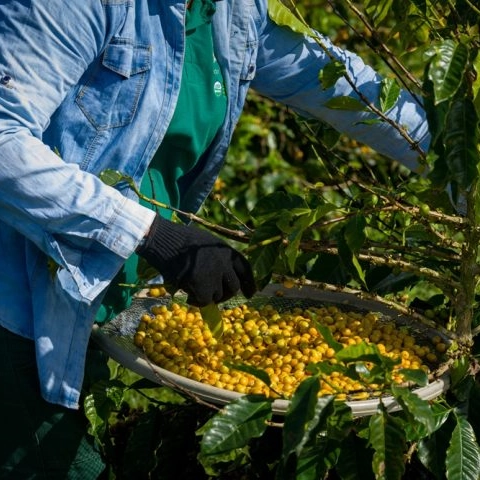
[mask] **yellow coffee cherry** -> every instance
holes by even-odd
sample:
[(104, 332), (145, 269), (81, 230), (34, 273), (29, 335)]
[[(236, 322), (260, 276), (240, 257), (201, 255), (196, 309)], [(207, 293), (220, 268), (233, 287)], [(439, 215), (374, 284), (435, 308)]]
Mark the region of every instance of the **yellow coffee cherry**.
[(148, 295), (151, 297), (156, 297), (156, 298), (165, 296), (167, 293), (166, 289), (162, 286), (154, 287), (153, 286), (148, 289)]
[[(276, 309), (272, 304), (257, 309), (245, 304), (223, 310), (224, 334), (217, 340), (204, 323), (198, 308), (174, 303), (170, 305), (157, 305), (141, 315), (133, 340), (134, 344), (145, 352), (150, 361), (172, 372), (216, 387), (241, 393), (259, 393), (275, 398), (279, 396), (253, 376), (226, 365), (245, 364), (262, 370), (269, 375), (274, 390), (288, 399), (299, 385), (308, 376), (307, 365), (325, 361), (336, 365), (335, 350), (328, 345), (316, 327), (316, 322), (330, 329), (335, 338), (346, 346), (353, 346), (363, 342), (377, 344), (380, 354), (400, 360), (393, 373), (393, 380), (400, 383), (404, 380), (396, 371), (401, 368), (420, 368), (430, 371), (422, 362), (422, 357), (432, 364), (437, 363), (437, 357), (428, 346), (417, 344), (414, 337), (390, 322), (380, 322), (376, 314), (344, 311), (335, 306), (301, 308), (297, 307), (285, 311)], [(380, 391), (382, 386), (363, 384), (336, 372), (322, 378), (320, 395), (336, 394), (338, 398), (364, 399)], [(447, 348), (444, 342), (431, 339), (437, 353)]]

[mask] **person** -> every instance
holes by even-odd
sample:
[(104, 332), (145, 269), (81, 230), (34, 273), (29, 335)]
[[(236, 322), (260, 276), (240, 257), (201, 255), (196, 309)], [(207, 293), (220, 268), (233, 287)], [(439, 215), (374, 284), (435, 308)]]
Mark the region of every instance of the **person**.
[[(340, 131), (413, 169), (418, 155), (389, 122), (363, 122), (374, 117), (371, 112), (331, 109), (325, 103), (335, 96), (358, 96), (353, 87), (342, 77), (331, 88), (320, 88), (319, 71), (334, 57), (344, 63), (359, 92), (375, 104), (382, 79), (355, 54), (337, 48), (325, 37), (329, 55), (312, 39), (275, 24), (268, 16), (266, 0), (87, 0), (81, 2), (12, 0), (0, 3), (0, 239), (2, 274), (0, 278), (0, 403), (2, 423), (0, 446), (0, 478), (97, 478), (105, 467), (88, 434), (80, 407), (82, 388), (90, 377), (88, 347), (93, 322), (111, 316), (115, 309), (108, 300), (115, 276), (133, 272), (127, 267), (134, 258), (142, 257), (177, 287), (186, 291), (194, 306), (224, 301), (240, 290), (247, 297), (255, 293), (255, 282), (247, 259), (219, 238), (195, 226), (173, 222), (164, 211), (159, 212), (141, 203), (126, 182), (113, 187), (101, 182), (100, 173), (111, 168), (131, 177), (149, 196), (187, 212), (196, 212), (210, 191), (220, 169), (249, 88), (286, 105), (302, 116), (322, 120)], [(387, 115), (404, 128), (425, 151), (430, 141), (424, 109), (405, 91)]]

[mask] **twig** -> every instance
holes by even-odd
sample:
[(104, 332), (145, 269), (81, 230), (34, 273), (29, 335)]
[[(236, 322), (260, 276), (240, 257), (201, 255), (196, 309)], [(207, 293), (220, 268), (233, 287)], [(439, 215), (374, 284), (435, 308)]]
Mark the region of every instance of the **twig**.
[[(368, 108), (372, 112), (399, 132), (402, 137), (410, 144), (411, 148), (417, 152), (424, 161), (426, 158), (426, 154), (420, 146), (419, 143), (411, 138), (406, 129), (390, 118), (379, 109), (359, 90), (355, 83), (346, 71), (343, 76), (351, 87), (353, 91), (357, 94), (360, 99)], [(323, 43), (316, 32), (310, 27), (298, 10), (292, 0), (290, 0), (290, 4), (298, 19), (312, 32), (311, 36), (322, 49), (332, 62), (337, 60), (334, 56)]]
[(475, 6), (470, 0), (465, 0), (466, 2), (473, 11), (479, 15), (480, 15), (480, 9)]
[[(385, 58), (373, 43), (363, 36), (362, 37), (372, 50), (379, 54), (391, 70), (412, 96), (419, 105), (423, 106), (416, 94), (412, 91), (404, 79), (405, 78), (396, 71), (395, 66), (400, 69), (403, 74), (408, 78), (411, 83), (421, 90), (422, 90), (422, 85), (406, 68), (382, 40), (375, 29), (368, 21), (364, 14), (355, 7), (350, 0), (345, 0), (349, 7), (362, 22), (372, 36), (378, 43), (386, 56)], [(341, 13), (335, 7), (331, 0), (327, 0), (327, 2), (341, 19), (354, 31), (358, 33), (355, 29)], [(395, 64), (391, 66), (390, 61)]]
[[(448, 297), (453, 297), (456, 290), (460, 287), (459, 283), (454, 281), (450, 278), (445, 278), (441, 273), (426, 267), (418, 266), (400, 259), (395, 258), (387, 254), (382, 257), (366, 253), (357, 253), (358, 259), (374, 265), (387, 266), (394, 268), (398, 268), (403, 271), (407, 271), (421, 277), (427, 278), (433, 283), (441, 288)], [(306, 252), (310, 251), (327, 253), (338, 256), (338, 249), (335, 247), (323, 246), (317, 242), (301, 242), (299, 248)]]

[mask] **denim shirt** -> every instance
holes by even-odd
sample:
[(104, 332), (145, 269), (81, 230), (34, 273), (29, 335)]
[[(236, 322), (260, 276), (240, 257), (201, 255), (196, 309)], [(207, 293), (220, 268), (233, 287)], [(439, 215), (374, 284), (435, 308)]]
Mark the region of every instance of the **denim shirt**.
[[(152, 222), (153, 213), (140, 205), (127, 185), (107, 186), (97, 177), (104, 169), (113, 168), (131, 176), (138, 184), (161, 141), (174, 112), (180, 84), (184, 51), (184, 0), (84, 0), (80, 2), (12, 0), (0, 3), (0, 239), (2, 274), (0, 278), (0, 325), (35, 341), (41, 392), (47, 401), (78, 409), (86, 349), (94, 317), (106, 287), (125, 260), (132, 254)], [(416, 165), (416, 154), (394, 129), (385, 123), (367, 124), (358, 121), (372, 117), (368, 113), (327, 109), (324, 102), (336, 95), (355, 95), (347, 82), (340, 79), (333, 88), (321, 90), (317, 73), (330, 59), (315, 42), (272, 23), (268, 18), (265, 0), (225, 0), (218, 2), (213, 24), (215, 52), (224, 77), (228, 98), (227, 115), (222, 128), (196, 168), (182, 180), (180, 209), (195, 212), (208, 194), (219, 171), (249, 87), (287, 105), (304, 116), (318, 118), (412, 168)], [(429, 136), (423, 110), (405, 92), (389, 115), (406, 128), (424, 149), (428, 147)], [(326, 38), (323, 42), (345, 63), (358, 88), (374, 102), (378, 96), (380, 78), (356, 56), (333, 47)]]

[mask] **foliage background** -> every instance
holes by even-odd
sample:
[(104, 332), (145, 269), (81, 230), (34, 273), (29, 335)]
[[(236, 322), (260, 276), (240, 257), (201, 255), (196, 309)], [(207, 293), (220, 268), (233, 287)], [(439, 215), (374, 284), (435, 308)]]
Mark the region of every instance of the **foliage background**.
[[(321, 196), (340, 210), (367, 218), (370, 240), (384, 253), (391, 244), (413, 247), (398, 254), (400, 259), (410, 261), (409, 265), (394, 261), (389, 263), (349, 262), (338, 255), (339, 239), (345, 239), (345, 225), (337, 224), (303, 238), (315, 243), (316, 251), (286, 251), (274, 257), (265, 249), (250, 250), (239, 235), (232, 235), (232, 244), (251, 253), (261, 282), (270, 281), (272, 273), (325, 284), (366, 290), (435, 321), (441, 327), (455, 327), (457, 305), (453, 305), (447, 286), (463, 274), (456, 257), (467, 237), (448, 222), (431, 228), (431, 222), (457, 213), (447, 197), (430, 187), (449, 184), (455, 191), (469, 189), (475, 193), (478, 155), (471, 179), (451, 178), (447, 166), (436, 164), (438, 171), (446, 172), (427, 185), (398, 164), (316, 122), (306, 122), (282, 106), (251, 92), (238, 126), (222, 173), (200, 215), (215, 224), (250, 234), (262, 226), (263, 217), (255, 214), (265, 210), (265, 199), (309, 199)], [(327, 428), (330, 442), (315, 438), (316, 470), (299, 475), (289, 464), (300, 460), (285, 445), (284, 429), (272, 426), (257, 437), (244, 432), (244, 443), (208, 461), (199, 430), (217, 412), (163, 388), (159, 390), (111, 361), (112, 380), (89, 398), (93, 408), (87, 409), (95, 435), (103, 446), (111, 478), (168, 478), (204, 479), (215, 477), (226, 479), (371, 479), (478, 479), (480, 458), (477, 440), (480, 434), (480, 419), (477, 412), (480, 389), (476, 375), (476, 342), (471, 338), (466, 350), (456, 352), (452, 365), (452, 388), (442, 400), (428, 406), (404, 397), (404, 412), (393, 416), (380, 411), (376, 417), (354, 421), (339, 407), (324, 406), (337, 425), (317, 424), (316, 429)], [(439, 2), (425, 0), (362, 2), (315, 0), (298, 2), (297, 6), (309, 25), (328, 36), (338, 45), (356, 52), (385, 77), (394, 77), (379, 53), (384, 43), (401, 61), (413, 77), (401, 75), (407, 87), (424, 96), (427, 54), (433, 42), (460, 38), (471, 46), (471, 61), (477, 65), (479, 9), (468, 0)], [(407, 209), (405, 215), (381, 216), (381, 211), (401, 201)], [(467, 328), (477, 328), (475, 290), (468, 306), (473, 313)], [(478, 115), (470, 133), (464, 129), (462, 139), (478, 141)], [(442, 110), (448, 102), (431, 108), (430, 115), (443, 122), (446, 114)], [(427, 259), (432, 274), (420, 276), (414, 265)], [(439, 232), (450, 241), (436, 250), (430, 247), (439, 240)], [(353, 10), (358, 9), (369, 18), (373, 32)], [(233, 427), (242, 425), (243, 416), (234, 413)], [(445, 282), (438, 282), (434, 272), (446, 272)], [(461, 95), (468, 86), (468, 82), (457, 87)], [(473, 95), (478, 103), (478, 82), (472, 81), (477, 91)], [(413, 425), (418, 422), (425, 427), (414, 432)], [(251, 243), (269, 238), (256, 235)], [(469, 259), (477, 263), (476, 249)], [(437, 257), (425, 255), (429, 247)], [(426, 160), (435, 167), (434, 157)], [(358, 230), (351, 235), (358, 241)], [(439, 129), (438, 138), (446, 133)], [(353, 251), (353, 259), (361, 251)], [(432, 210), (441, 216), (432, 217)]]

